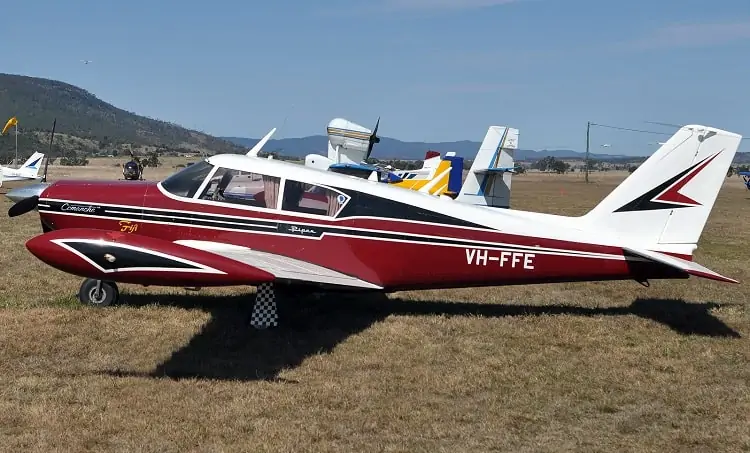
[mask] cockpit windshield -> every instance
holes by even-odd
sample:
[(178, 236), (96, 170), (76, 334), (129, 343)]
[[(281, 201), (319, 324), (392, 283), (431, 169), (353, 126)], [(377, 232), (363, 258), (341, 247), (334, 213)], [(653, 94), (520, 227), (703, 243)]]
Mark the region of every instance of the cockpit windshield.
[(164, 189), (174, 195), (189, 198), (193, 197), (214, 166), (205, 161), (200, 161), (181, 170), (162, 181), (161, 184)]

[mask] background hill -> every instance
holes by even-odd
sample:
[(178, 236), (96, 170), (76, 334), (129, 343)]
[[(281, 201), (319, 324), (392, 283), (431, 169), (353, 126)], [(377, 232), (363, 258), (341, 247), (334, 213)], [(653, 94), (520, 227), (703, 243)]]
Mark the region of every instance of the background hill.
[[(434, 150), (442, 153), (453, 151), (459, 156), (469, 159), (473, 159), (481, 143), (467, 140), (461, 141), (432, 143), (428, 142), (406, 142), (386, 137), (381, 137), (381, 142), (375, 145), (372, 157), (379, 160), (423, 160), (426, 150)], [(280, 155), (302, 157), (310, 153), (327, 154), (327, 137), (323, 135), (296, 138), (270, 139), (263, 149), (267, 151), (277, 151)], [(558, 159), (585, 159), (585, 152), (565, 149), (539, 150), (520, 149), (515, 152), (515, 160), (520, 161), (534, 161), (547, 157), (554, 157)], [(590, 153), (590, 159), (608, 162), (641, 161), (647, 156), (628, 156)], [(248, 148), (256, 144), (260, 139), (239, 137), (221, 137), (238, 145)], [(734, 163), (750, 163), (750, 153), (737, 153)]]
[[(53, 120), (57, 118), (55, 141), (58, 150), (66, 151), (77, 150), (88, 154), (116, 151), (122, 152), (131, 149), (146, 151), (157, 148), (164, 150), (192, 152), (237, 152), (242, 150), (231, 142), (167, 122), (144, 117), (108, 104), (85, 90), (63, 82), (47, 79), (0, 73), (0, 129), (11, 116), (18, 117), (20, 134), (18, 138), (19, 155), (27, 156), (36, 150), (47, 152)], [(0, 159), (5, 162), (15, 154), (15, 138), (12, 130), (9, 135), (0, 137)]]
[[(375, 145), (372, 156), (377, 159), (422, 160), (427, 150), (436, 150), (442, 153), (453, 151), (459, 156), (467, 158), (473, 158), (482, 143), (468, 140), (448, 142), (406, 142), (386, 137), (381, 137), (381, 142)], [(263, 149), (270, 151), (277, 150), (280, 154), (298, 157), (302, 157), (310, 153), (318, 153), (327, 154), (327, 137), (323, 135), (296, 138), (271, 139)], [(585, 152), (579, 152), (572, 150), (543, 150), (539, 151), (523, 149), (518, 149), (515, 154), (517, 160), (536, 160), (549, 156), (569, 159), (585, 157)], [(221, 137), (227, 140), (245, 147), (252, 147), (259, 139), (236, 137)], [(601, 160), (628, 158), (632, 159), (632, 156), (622, 156), (591, 153), (591, 158)]]
[[(171, 123), (146, 117), (115, 107), (83, 89), (63, 82), (47, 79), (0, 73), (0, 129), (12, 115), (19, 119), (20, 134), (18, 138), (19, 160), (36, 151), (47, 152), (52, 122), (57, 117), (57, 125), (52, 157), (69, 156), (74, 152), (81, 156), (125, 154), (130, 150), (143, 154), (156, 150), (163, 155), (179, 153), (243, 153), (260, 139), (237, 137), (216, 137)], [(444, 152), (452, 151), (468, 159), (472, 159), (481, 143), (468, 140), (438, 143), (401, 141), (393, 138), (381, 137), (381, 142), (375, 146), (372, 157), (381, 160), (421, 160), (428, 149)], [(327, 137), (323, 135), (278, 139), (272, 140), (263, 148), (267, 151), (277, 151), (283, 156), (300, 157), (310, 153), (327, 153)], [(522, 149), (516, 152), (516, 161), (531, 161), (551, 156), (560, 159), (584, 159), (585, 152), (561, 149), (541, 151)], [(0, 137), (0, 161), (6, 165), (15, 155), (15, 138), (12, 130), (9, 135)], [(601, 161), (633, 161), (639, 158), (592, 153), (590, 158)], [(735, 163), (750, 163), (750, 153), (738, 153)]]

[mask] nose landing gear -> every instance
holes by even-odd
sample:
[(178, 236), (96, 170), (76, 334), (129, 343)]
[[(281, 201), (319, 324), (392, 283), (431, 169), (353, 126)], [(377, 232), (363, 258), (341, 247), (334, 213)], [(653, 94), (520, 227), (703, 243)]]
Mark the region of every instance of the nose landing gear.
[(114, 282), (110, 282), (92, 279), (86, 279), (82, 284), (79, 290), (78, 298), (83, 304), (92, 306), (101, 307), (109, 306), (117, 303), (119, 299), (119, 290), (117, 286)]

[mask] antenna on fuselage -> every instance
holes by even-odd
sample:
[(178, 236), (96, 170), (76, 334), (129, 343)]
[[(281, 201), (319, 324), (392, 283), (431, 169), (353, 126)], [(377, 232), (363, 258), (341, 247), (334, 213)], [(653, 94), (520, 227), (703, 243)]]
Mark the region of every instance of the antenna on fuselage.
[(266, 143), (275, 132), (277, 128), (273, 128), (257, 143), (246, 153), (247, 156), (256, 157)]

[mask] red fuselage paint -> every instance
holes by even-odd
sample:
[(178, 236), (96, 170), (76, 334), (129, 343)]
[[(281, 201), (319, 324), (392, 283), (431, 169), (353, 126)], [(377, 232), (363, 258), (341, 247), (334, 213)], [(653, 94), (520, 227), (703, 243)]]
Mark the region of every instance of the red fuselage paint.
[[(142, 247), (199, 262), (223, 271), (223, 275), (204, 273), (199, 278), (178, 272), (130, 272), (107, 276), (110, 280), (153, 285), (185, 286), (188, 278), (193, 285), (208, 286), (243, 284), (253, 285), (270, 280), (268, 273), (217, 255), (177, 245), (174, 241), (186, 240), (207, 241), (236, 245), (316, 264), (382, 287), (385, 291), (453, 287), (486, 286), (555, 282), (655, 278), (682, 278), (686, 276), (650, 262), (626, 259), (621, 248), (509, 234), (489, 229), (485, 230), (442, 224), (382, 218), (324, 218), (313, 220), (284, 211), (263, 212), (234, 207), (230, 204), (199, 204), (166, 196), (156, 183), (141, 181), (68, 181), (55, 182), (42, 193), (39, 203), (41, 220), (55, 230), (32, 239), (27, 244), (34, 255), (56, 268), (78, 275), (100, 279), (103, 275), (51, 241), (62, 238), (106, 238), (111, 241), (124, 241)], [(243, 219), (296, 225), (297, 231), (336, 228), (338, 232), (326, 233), (319, 237), (278, 234), (274, 228), (263, 231), (238, 231), (232, 224)], [(192, 213), (218, 216), (226, 227), (208, 227), (191, 218)], [(98, 216), (92, 206), (107, 206), (110, 217)], [(44, 205), (53, 202), (61, 204), (57, 212), (45, 212)], [(148, 219), (143, 212), (152, 212)]]

